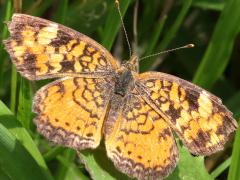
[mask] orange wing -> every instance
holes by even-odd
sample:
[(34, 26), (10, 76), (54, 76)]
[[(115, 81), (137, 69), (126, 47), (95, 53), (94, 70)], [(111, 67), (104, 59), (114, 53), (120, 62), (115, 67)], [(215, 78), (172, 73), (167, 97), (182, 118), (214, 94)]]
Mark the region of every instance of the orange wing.
[(106, 76), (107, 75), (118, 67), (117, 61), (112, 56), (106, 49), (93, 40), (82, 34), (64, 26), (47, 20), (23, 14), (14, 14), (11, 21), (8, 26), (11, 36), (8, 40), (4, 41), (6, 48), (18, 70), (22, 75), (31, 80), (38, 79), (42, 79), (60, 77), (65, 77), (66, 75), (82, 77)]
[(113, 161), (117, 168), (131, 177), (134, 177), (140, 179), (154, 179), (166, 177), (175, 167), (178, 159), (178, 151), (171, 130), (168, 125), (159, 114), (156, 113), (154, 109), (149, 106), (139, 95), (130, 94), (126, 99), (122, 99), (117, 95), (112, 99), (111, 108), (108, 118), (105, 125), (105, 141), (107, 154)]
[(208, 155), (213, 153), (222, 149), (230, 133), (234, 131), (237, 127), (237, 122), (233, 119), (232, 114), (222, 103), (220, 99), (199, 87), (191, 83), (176, 77), (162, 73), (154, 72), (149, 72), (147, 73), (140, 74), (136, 83), (138, 90), (143, 97), (157, 112), (163, 116), (166, 121), (175, 131), (192, 153), (198, 155)]
[(37, 115), (35, 121), (38, 131), (51, 141), (59, 144), (77, 149), (94, 148), (98, 146), (100, 142), (102, 133), (102, 127), (107, 108), (108, 103), (111, 95), (112, 89), (111, 83), (103, 79), (77, 78), (63, 78), (47, 85), (41, 88), (36, 94), (34, 99), (33, 110)]

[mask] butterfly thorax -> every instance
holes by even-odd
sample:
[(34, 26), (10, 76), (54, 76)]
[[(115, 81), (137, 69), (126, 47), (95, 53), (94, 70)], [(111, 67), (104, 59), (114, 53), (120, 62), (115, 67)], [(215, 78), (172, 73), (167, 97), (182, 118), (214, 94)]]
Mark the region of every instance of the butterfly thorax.
[(115, 88), (114, 90), (115, 94), (118, 94), (124, 97), (130, 89), (131, 90), (134, 86), (134, 81), (132, 73), (133, 72), (129, 70), (124, 68), (123, 70), (118, 72), (115, 78)]
[(133, 75), (134, 73), (138, 73), (138, 57), (134, 55), (127, 61), (128, 62), (123, 63), (121, 67), (117, 72), (117, 73), (115, 77), (115, 93), (120, 95), (124, 97), (127, 93), (127, 92), (132, 90), (133, 88), (134, 90), (134, 79)]

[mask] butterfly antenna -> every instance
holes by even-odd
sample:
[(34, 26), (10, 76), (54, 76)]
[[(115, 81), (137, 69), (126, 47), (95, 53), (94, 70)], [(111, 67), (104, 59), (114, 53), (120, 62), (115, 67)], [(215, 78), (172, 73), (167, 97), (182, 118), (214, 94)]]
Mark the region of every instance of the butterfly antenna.
[(157, 53), (153, 54), (140, 58), (139, 62), (140, 61), (141, 61), (148, 58), (155, 56), (156, 56), (167, 53), (175, 51), (181, 49), (192, 48), (196, 45), (192, 44), (188, 44), (177, 48), (167, 50)]
[(129, 56), (131, 57), (132, 56), (132, 52), (130, 44), (128, 37), (127, 32), (125, 28), (122, 15), (120, 9), (119, 1), (117, 0), (115, 0), (115, 3), (120, 17), (122, 26), (123, 28), (126, 39), (128, 45), (129, 51)]
[(136, 52), (137, 52), (138, 40), (137, 36), (138, 38), (137, 26), (138, 14), (139, 0), (136, 0), (136, 2), (134, 8), (133, 24), (133, 38), (134, 36), (133, 51)]

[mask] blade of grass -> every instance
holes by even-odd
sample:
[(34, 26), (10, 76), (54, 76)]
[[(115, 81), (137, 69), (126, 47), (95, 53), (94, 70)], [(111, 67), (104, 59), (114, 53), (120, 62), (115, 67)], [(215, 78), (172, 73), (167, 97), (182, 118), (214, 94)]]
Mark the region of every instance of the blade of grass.
[(45, 160), (46, 161), (50, 161), (55, 158), (65, 150), (65, 148), (57, 146), (58, 147), (55, 147), (53, 148), (43, 155), (43, 156)]
[[(138, 24), (138, 36), (139, 41), (141, 41), (141, 37), (144, 37), (149, 34), (149, 30), (151, 33), (154, 24), (155, 24), (157, 18), (161, 18), (158, 16), (162, 16), (163, 14), (167, 14), (168, 10), (167, 13), (164, 9), (164, 7), (162, 8), (162, 4), (169, 4), (169, 1), (140, 1), (140, 7), (145, 7), (140, 10), (138, 10), (139, 17)], [(159, 9), (160, 7), (161, 9)], [(170, 3), (171, 5), (171, 2)]]
[[(191, 6), (192, 2), (192, 0), (186, 0), (184, 1), (183, 2), (182, 9), (180, 11), (176, 19), (173, 24), (169, 29), (161, 42), (155, 49), (156, 52), (159, 52), (165, 50), (176, 35), (188, 11)], [(140, 65), (141, 71), (145, 71), (151, 69), (153, 69), (152, 65), (154, 64), (154, 66), (158, 65), (158, 62), (154, 62), (151, 58), (149, 61), (151, 61), (152, 62), (148, 64), (141, 67)]]
[[(16, 103), (17, 97), (17, 93), (18, 81), (17, 83), (18, 76), (17, 71), (14, 64), (12, 65), (11, 80), (11, 96), (10, 109), (15, 113), (17, 105)], [(13, 0), (13, 9), (14, 13), (21, 13), (22, 11), (22, 0)]]
[(215, 169), (213, 170), (211, 174), (212, 178), (216, 179), (219, 175), (229, 167), (231, 163), (231, 157), (230, 157), (222, 163)]
[[(2, 87), (4, 79), (2, 78), (4, 78), (3, 74), (4, 64), (4, 57), (6, 54), (4, 53), (6, 53), (3, 48), (4, 47), (2, 41), (0, 44), (0, 61), (3, 61), (0, 64), (0, 87)], [(9, 21), (12, 13), (12, 1), (7, 1), (6, 4), (7, 2), (6, 6), (6, 10), (5, 14), (4, 21)], [(6, 38), (8, 34), (7, 30), (7, 26), (5, 24), (1, 23), (2, 27), (1, 25), (2, 32), (1, 36), (1, 40), (6, 39)]]
[[(151, 41), (147, 41), (150, 43), (147, 49), (146, 50), (145, 54), (146, 56), (152, 54), (154, 49), (156, 48), (157, 42), (160, 36), (166, 21), (167, 17), (168, 16), (164, 16), (160, 21), (158, 25), (156, 26), (154, 32), (153, 30), (153, 34), (150, 40)], [(148, 70), (148, 69), (153, 63), (152, 59), (150, 58), (144, 61), (140, 61), (140, 69), (141, 71), (145, 71)]]
[(158, 23), (153, 32), (153, 36), (151, 38), (149, 42), (150, 42), (150, 43), (147, 49), (146, 50), (145, 55), (151, 55), (149, 54), (153, 53), (153, 51), (155, 47), (157, 44), (157, 42), (160, 36), (164, 26), (167, 19), (167, 16), (164, 16)]
[[(43, 171), (33, 158), (28, 152), (14, 136), (1, 124), (0, 125), (0, 135), (1, 133), (0, 140), (0, 156), (1, 156), (0, 160), (0, 164), (3, 170), (13, 179), (23, 180), (30, 179), (49, 179), (43, 172)], [(3, 118), (5, 117), (0, 117)]]
[(68, 9), (71, 9), (71, 11), (67, 11), (66, 17), (65, 20), (65, 25), (74, 29), (86, 35), (92, 35), (89, 37), (91, 37), (98, 41), (99, 37), (92, 36), (96, 33), (99, 29), (98, 35), (100, 36), (101, 32), (100, 32), (105, 24), (104, 24), (106, 20), (107, 14), (109, 11), (109, 7), (111, 7), (113, 1), (111, 0), (97, 0), (99, 1), (93, 0), (89, 0), (87, 1), (80, 1), (82, 2), (76, 1), (74, 2), (70, 1)]
[(78, 179), (85, 180), (89, 180), (91, 179), (84, 174), (84, 173), (79, 170), (79, 166), (78, 168), (75, 164), (71, 163), (73, 164), (70, 164), (70, 167), (67, 172), (66, 177), (64, 180), (69, 180)]
[[(108, 15), (106, 22), (106, 26), (105, 26), (102, 34), (103, 34), (102, 44), (106, 49), (110, 50), (113, 44), (113, 43), (118, 31), (121, 24), (120, 18), (118, 12), (117, 13), (117, 8), (113, 5)], [(124, 16), (131, 1), (132, 0), (121, 0), (120, 3), (120, 7), (123, 18)]]
[(225, 7), (218, 21), (212, 37), (210, 42), (198, 69), (194, 77), (193, 82), (205, 88), (211, 88), (216, 81), (223, 73), (227, 65), (231, 55), (235, 39), (239, 31), (240, 13), (239, 9), (240, 5), (240, 0), (230, 0), (226, 2)]
[(66, 177), (67, 172), (70, 167), (65, 165), (68, 164), (72, 164), (76, 156), (76, 154), (75, 150), (71, 149), (67, 149), (67, 151), (66, 149), (61, 157), (61, 160), (65, 163), (60, 163), (58, 168), (57, 171), (55, 178), (57, 180), (64, 180)]
[(32, 92), (31, 83), (27, 80), (21, 77), (20, 78), (20, 89), (19, 94), (18, 111), (17, 116), (18, 120), (22, 123), (23, 127), (29, 131), (30, 131), (30, 125), (32, 122), (31, 104), (32, 100)]
[(239, 144), (240, 140), (240, 129), (239, 127), (236, 133), (233, 147), (232, 155), (232, 159), (231, 164), (229, 170), (228, 176), (228, 180), (234, 180), (239, 179), (240, 175), (239, 166), (240, 168), (240, 142)]
[(89, 173), (92, 179), (99, 180), (104, 179), (111, 180), (122, 179), (126, 180), (130, 180), (131, 179), (117, 170), (116, 169), (113, 164), (111, 160), (107, 157), (106, 152), (106, 151), (103, 145), (101, 143), (100, 147), (99, 147), (93, 151), (88, 150), (80, 151), (82, 152), (78, 154), (80, 159)]
[(6, 171), (5, 173), (4, 171), (0, 166), (0, 179), (5, 180), (12, 180), (10, 176), (9, 178), (9, 176)]
[(233, 113), (233, 114), (237, 115), (235, 114), (240, 114), (240, 91), (236, 93), (231, 97), (227, 100), (226, 104), (227, 106)]
[(182, 179), (191, 180), (213, 180), (209, 174), (208, 173), (204, 165), (204, 157), (202, 156), (197, 157), (193, 157), (189, 152), (186, 147), (180, 147), (179, 145), (179, 153), (180, 155), (178, 164), (176, 168), (172, 174), (168, 177), (165, 179), (170, 180), (184, 180)]
[(10, 108), (13, 113), (17, 112), (16, 111), (16, 106), (17, 90), (17, 72), (15, 66), (16, 65), (12, 65), (11, 78), (11, 88), (10, 103)]
[(68, 8), (68, 0), (60, 0), (58, 6), (59, 6), (57, 10), (56, 17), (54, 20), (56, 22), (61, 23), (61, 24), (65, 22), (66, 13)]
[[(18, 120), (14, 117), (13, 113), (0, 101), (0, 124), (6, 128), (10, 133), (14, 135), (19, 142), (21, 142), (21, 144), (31, 155), (37, 163), (39, 167), (41, 167), (44, 171), (48, 179), (52, 179), (51, 175), (43, 158), (38, 149), (34, 143), (30, 136), (27, 132), (21, 125)], [(3, 135), (0, 132), (1, 136)]]
[[(79, 168), (73, 163), (71, 162), (73, 161), (66, 161), (66, 158), (61, 156), (58, 156), (57, 159), (62, 165), (62, 166), (67, 167), (69, 167), (65, 169), (67, 170), (66, 173), (65, 177), (62, 179), (67, 180), (78, 179), (85, 180), (89, 180), (89, 178), (81, 172)], [(75, 158), (75, 154), (73, 157), (70, 157), (74, 159)]]
[(206, 0), (204, 1), (196, 0), (193, 2), (193, 6), (198, 7), (209, 10), (222, 11), (224, 7), (225, 3), (224, 1), (217, 1), (217, 2)]
[[(41, 1), (43, 0), (37, 0), (39, 1), (33, 1), (35, 2), (30, 5), (32, 6), (27, 9), (26, 10), (26, 14), (30, 14), (36, 16), (40, 16), (53, 4), (53, 0)], [(27, 1), (23, 2), (26, 3), (26, 2)], [(40, 3), (38, 2), (40, 1)]]
[(171, 27), (169, 29), (167, 33), (164, 37), (164, 38), (161, 43), (160, 43), (158, 47), (158, 51), (161, 51), (167, 48), (167, 47), (176, 35), (188, 11), (192, 4), (192, 0), (184, 0), (183, 3), (182, 8), (175, 21)]

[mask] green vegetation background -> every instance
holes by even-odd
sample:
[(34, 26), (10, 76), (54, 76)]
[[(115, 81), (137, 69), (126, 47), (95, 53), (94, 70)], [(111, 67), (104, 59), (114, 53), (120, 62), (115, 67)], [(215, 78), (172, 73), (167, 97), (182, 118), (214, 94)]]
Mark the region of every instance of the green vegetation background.
[[(155, 70), (173, 74), (193, 82), (207, 89), (222, 98), (225, 105), (234, 113), (234, 117), (238, 120), (240, 116), (240, 58), (239, 47), (240, 43), (238, 34), (240, 29), (240, 0), (139, 0), (138, 8), (136, 1), (121, 0), (120, 4), (128, 34), (134, 50), (140, 57), (170, 48), (174, 48), (189, 43), (195, 43), (196, 47), (192, 49), (187, 49), (144, 60), (140, 64), (141, 71)], [(31, 111), (31, 103), (35, 90), (50, 81), (30, 82), (19, 76), (16, 71), (2, 45), (0, 45), (0, 179), (13, 179), (22, 180), (33, 179), (64, 180), (81, 179), (85, 180), (90, 179), (129, 179), (114, 168), (112, 163), (106, 156), (104, 144), (95, 150), (85, 151), (78, 153), (70, 149), (54, 146), (38, 134), (32, 121), (34, 115)], [(3, 22), (11, 19), (12, 13), (20, 10), (24, 13), (46, 18), (73, 28), (89, 36), (99, 42), (120, 59), (128, 59), (128, 50), (124, 35), (120, 27), (120, 19), (113, 0), (36, 0), (26, 0), (22, 2), (18, 0), (0, 0), (0, 40), (8, 38), (7, 29)], [(209, 157), (194, 157), (183, 147), (179, 145), (180, 159), (178, 166), (168, 179), (225, 179), (234, 180), (240, 178), (240, 130), (231, 137), (224, 150)], [(135, 6), (138, 12), (136, 31), (134, 31), (133, 20)]]

